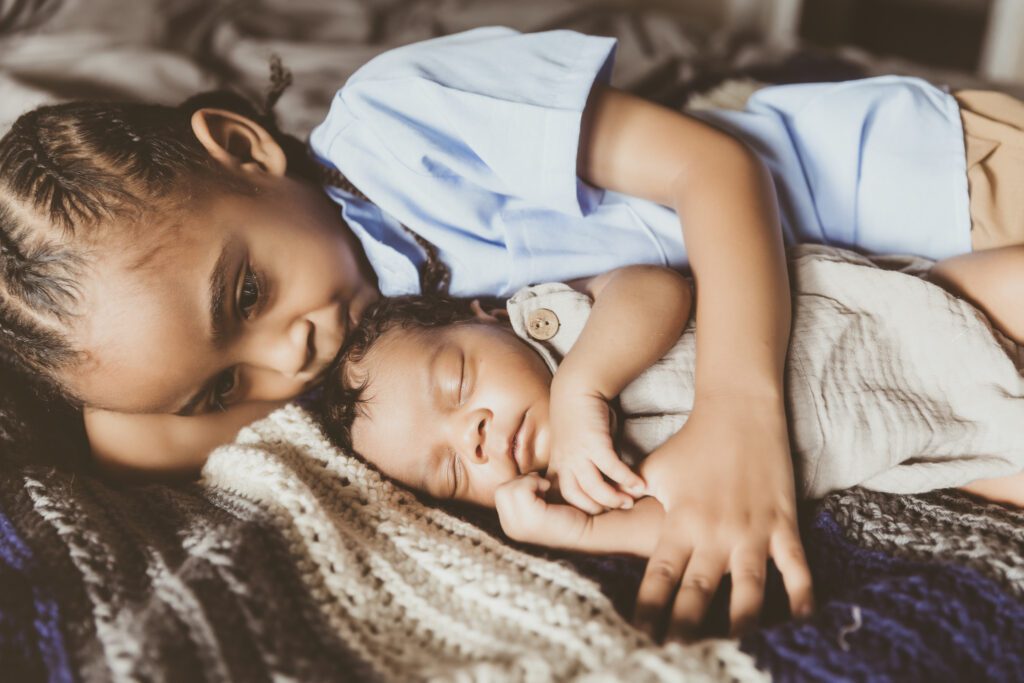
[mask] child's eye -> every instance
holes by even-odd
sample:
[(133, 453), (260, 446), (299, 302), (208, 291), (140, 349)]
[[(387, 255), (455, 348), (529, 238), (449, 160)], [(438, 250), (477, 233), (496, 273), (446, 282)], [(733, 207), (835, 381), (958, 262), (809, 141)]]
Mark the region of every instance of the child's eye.
[(238, 309), (243, 318), (248, 319), (252, 314), (260, 300), (261, 290), (258, 274), (252, 270), (251, 265), (247, 264), (246, 266), (241, 288), (238, 299)]
[(232, 368), (224, 371), (217, 377), (214, 384), (210, 401), (211, 406), (222, 411), (226, 409), (226, 404), (237, 387), (237, 380), (235, 370)]

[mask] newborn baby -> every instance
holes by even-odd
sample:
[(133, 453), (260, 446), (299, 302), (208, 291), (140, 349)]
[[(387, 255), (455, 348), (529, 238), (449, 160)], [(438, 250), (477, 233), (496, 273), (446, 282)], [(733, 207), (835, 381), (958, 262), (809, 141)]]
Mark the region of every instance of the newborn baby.
[[(656, 500), (641, 497), (634, 507), (592, 515), (552, 500), (545, 474), (550, 461), (550, 392), (552, 377), (586, 326), (592, 300), (564, 284), (546, 284), (520, 290), (507, 304), (507, 317), (489, 314), (463, 301), (410, 298), (382, 301), (365, 318), (327, 382), (325, 416), (328, 433), (397, 481), (438, 498), (455, 498), (497, 508), (505, 533), (517, 540), (584, 551), (650, 554), (658, 535), (662, 511)], [(851, 252), (803, 245), (791, 251), (791, 274), (794, 297), (792, 337), (786, 367), (787, 412), (799, 495), (813, 497), (858, 484), (885, 491), (911, 493), (993, 479), (1012, 482), (1018, 492), (1024, 466), (1024, 385), (1017, 366), (1018, 347), (998, 333), (975, 308), (919, 277), (930, 264), (917, 259), (889, 263), (888, 269)], [(693, 405), (695, 332), (692, 321), (668, 352), (621, 390), (609, 411), (607, 430), (621, 458), (644, 475), (643, 457), (680, 429)], [(678, 305), (689, 315), (689, 296), (681, 296)]]

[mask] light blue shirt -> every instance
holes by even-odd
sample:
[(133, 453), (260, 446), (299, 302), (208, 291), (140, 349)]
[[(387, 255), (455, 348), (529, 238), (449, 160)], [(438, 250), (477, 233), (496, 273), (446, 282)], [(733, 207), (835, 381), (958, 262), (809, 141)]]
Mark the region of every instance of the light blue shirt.
[[(381, 54), (356, 72), (336, 95), (327, 118), (310, 135), (310, 146), (323, 163), (334, 165), (374, 202), (369, 204), (340, 189), (327, 189), (366, 251), (384, 295), (417, 293), (422, 251), (400, 226), (401, 222), (433, 243), (452, 270), (452, 295), (508, 295), (528, 284), (590, 276), (633, 263), (688, 266), (679, 217), (672, 209), (642, 199), (594, 188), (576, 175), (581, 115), (593, 83), (609, 81), (616, 40), (568, 31), (522, 34), (508, 28), (486, 27), (405, 46)], [(842, 83), (768, 87), (755, 94), (745, 112), (708, 111), (698, 116), (743, 138), (766, 162), (778, 187), (785, 240), (823, 242), (878, 252), (902, 251), (938, 258), (970, 250), (964, 146), (957, 104), (951, 96), (918, 79), (884, 77)]]

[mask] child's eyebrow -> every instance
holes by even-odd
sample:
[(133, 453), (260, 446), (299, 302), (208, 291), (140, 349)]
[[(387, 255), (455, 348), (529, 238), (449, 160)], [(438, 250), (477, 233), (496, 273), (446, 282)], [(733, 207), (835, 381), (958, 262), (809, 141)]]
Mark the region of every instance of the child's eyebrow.
[[(229, 235), (222, 243), (221, 250), (208, 278), (209, 303), (208, 307), (209, 327), (209, 339), (214, 348), (221, 348), (227, 339), (228, 322), (225, 303), (228, 299), (228, 278), (227, 274), (229, 263), (241, 244), (240, 239), (235, 235)], [(177, 415), (184, 416), (191, 415), (207, 393), (210, 383), (216, 379), (218, 373), (202, 383), (198, 390), (173, 413)]]
[(215, 348), (220, 348), (224, 343), (227, 337), (227, 316), (224, 305), (228, 298), (227, 291), (227, 273), (229, 261), (242, 243), (236, 235), (229, 235), (224, 241), (219, 255), (211, 271), (209, 278), (209, 300), (210, 340)]

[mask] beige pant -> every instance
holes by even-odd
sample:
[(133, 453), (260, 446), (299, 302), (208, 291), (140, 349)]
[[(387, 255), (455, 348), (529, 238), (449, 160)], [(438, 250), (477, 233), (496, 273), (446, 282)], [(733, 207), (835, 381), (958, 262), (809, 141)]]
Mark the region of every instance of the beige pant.
[(971, 221), (971, 242), (974, 251), (1024, 242), (1024, 102), (1004, 93), (984, 90), (965, 90), (952, 93), (960, 105), (965, 138)]

